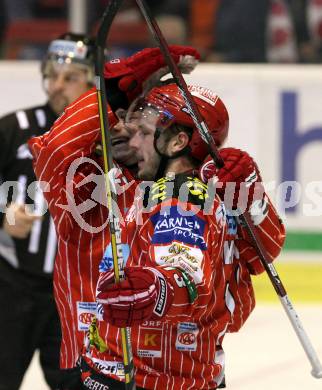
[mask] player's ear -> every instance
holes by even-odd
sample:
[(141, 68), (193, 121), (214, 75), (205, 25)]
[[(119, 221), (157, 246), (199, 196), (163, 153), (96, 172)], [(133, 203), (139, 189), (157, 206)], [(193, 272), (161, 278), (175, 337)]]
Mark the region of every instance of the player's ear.
[(187, 147), (190, 141), (189, 135), (184, 131), (180, 131), (180, 132), (173, 136), (168, 143), (168, 153), (170, 156), (176, 154), (181, 151)]

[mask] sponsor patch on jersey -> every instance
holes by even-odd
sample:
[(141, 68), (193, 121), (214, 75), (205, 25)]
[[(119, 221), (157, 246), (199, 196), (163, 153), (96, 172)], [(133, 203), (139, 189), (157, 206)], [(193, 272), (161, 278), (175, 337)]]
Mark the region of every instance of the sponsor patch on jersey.
[[(162, 325), (160, 326), (151, 326), (149, 321), (149, 326), (145, 327), (146, 326), (140, 326), (139, 331), (139, 335), (138, 350), (137, 352), (139, 357), (153, 357), (158, 358), (162, 357), (162, 349), (163, 329)], [(155, 321), (154, 324), (161, 323)]]
[(203, 235), (205, 230), (205, 221), (190, 212), (184, 211), (178, 206), (172, 206), (162, 210), (151, 217), (151, 220), (154, 226), (154, 230), (152, 238), (152, 244), (163, 244), (170, 243), (175, 240), (192, 245), (197, 246), (203, 250), (208, 249)]
[(199, 331), (198, 327), (196, 323), (182, 322), (177, 325), (177, 334), (176, 343), (175, 345), (177, 350), (182, 351), (196, 351), (197, 347), (197, 336), (199, 332)]
[(82, 302), (78, 301), (77, 304), (77, 308), (78, 330), (81, 331), (88, 331), (93, 318), (98, 315), (97, 314), (97, 303), (95, 302)]
[[(111, 244), (109, 244), (106, 249), (102, 259), (99, 265), (99, 271), (101, 272), (105, 272), (111, 269), (113, 269), (113, 261), (112, 248)], [(124, 264), (125, 267), (130, 252), (128, 244), (121, 244)]]
[(195, 283), (201, 283), (203, 279), (202, 263), (203, 259), (203, 255), (202, 251), (198, 248), (193, 247), (185, 245), (179, 242), (173, 242), (169, 245), (161, 246), (155, 246), (154, 249), (155, 260), (157, 264), (170, 266), (173, 267), (178, 268), (188, 273)]
[(125, 375), (124, 370), (124, 366), (122, 362), (111, 361), (107, 361), (91, 357), (91, 359), (98, 371), (102, 373), (107, 375), (111, 374), (116, 375), (121, 378), (124, 378)]
[(83, 382), (84, 388), (86, 388), (89, 390), (108, 390), (111, 388), (107, 385), (105, 385), (98, 381), (90, 377), (89, 375), (85, 377), (85, 374), (87, 373), (82, 373)]

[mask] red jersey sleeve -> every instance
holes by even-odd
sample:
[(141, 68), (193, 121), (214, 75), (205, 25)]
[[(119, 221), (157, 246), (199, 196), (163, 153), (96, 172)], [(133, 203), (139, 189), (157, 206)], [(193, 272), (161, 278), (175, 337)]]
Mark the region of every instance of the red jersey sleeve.
[[(257, 218), (261, 210), (256, 210), (257, 217), (253, 217), (254, 225), (265, 248), (269, 257), (268, 259), (271, 263), (279, 255), (285, 240), (285, 228), (282, 221), (267, 195), (266, 194), (261, 206), (263, 214), (261, 218)], [(251, 237), (250, 237), (246, 227), (239, 223), (238, 234), (239, 238), (235, 241), (239, 251), (240, 258), (244, 260), (251, 273), (256, 275), (262, 273), (264, 269), (258, 256), (255, 248), (253, 247)], [(249, 211), (252, 216), (252, 210)]]
[[(99, 173), (99, 158), (94, 153), (100, 134), (100, 129), (96, 90), (93, 88), (67, 107), (64, 112), (56, 121), (50, 131), (41, 136), (32, 138), (28, 143), (34, 158), (34, 169), (37, 177), (40, 181), (58, 232), (62, 237), (66, 236), (74, 224), (71, 207), (77, 208), (80, 203), (84, 203), (83, 208), (85, 213), (89, 204), (85, 202), (92, 192), (95, 186), (91, 176)], [(91, 155), (91, 161), (85, 159)]]

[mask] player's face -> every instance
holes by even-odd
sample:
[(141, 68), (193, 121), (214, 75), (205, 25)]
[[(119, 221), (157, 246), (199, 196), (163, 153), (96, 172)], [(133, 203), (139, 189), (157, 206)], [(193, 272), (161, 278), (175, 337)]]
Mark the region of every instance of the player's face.
[(130, 141), (130, 146), (135, 149), (136, 154), (138, 161), (138, 178), (144, 180), (153, 180), (157, 172), (160, 162), (160, 157), (157, 153), (154, 147), (154, 136), (156, 128), (155, 124), (157, 119), (153, 114), (149, 113), (148, 117), (143, 115), (136, 123), (138, 129)]
[(137, 162), (137, 157), (135, 151), (129, 144), (130, 141), (136, 132), (137, 128), (134, 123), (129, 123), (125, 124), (126, 111), (122, 109), (118, 109), (115, 113), (119, 120), (117, 124), (111, 129), (111, 134), (112, 154), (115, 161), (126, 166), (134, 166)]
[(87, 73), (86, 69), (74, 64), (61, 64), (53, 63), (50, 67), (45, 78), (45, 87), (48, 98), (49, 104), (53, 110), (57, 115), (61, 114), (66, 106), (75, 101), (78, 97), (89, 89)]

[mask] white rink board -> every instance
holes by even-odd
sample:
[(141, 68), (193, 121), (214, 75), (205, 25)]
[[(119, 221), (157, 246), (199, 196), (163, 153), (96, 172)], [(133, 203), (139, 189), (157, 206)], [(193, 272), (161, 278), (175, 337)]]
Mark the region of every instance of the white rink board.
[[(230, 133), (227, 146), (231, 145), (245, 149), (258, 161), (264, 181), (271, 184), (274, 189), (269, 192), (272, 197), (276, 198), (276, 190), (282, 179), (282, 168), (291, 163), (295, 174), (295, 179), (299, 182), (302, 192), (298, 209), (292, 214), (287, 214), (283, 218), (288, 228), (296, 230), (309, 230), (322, 231), (322, 184), (321, 180), (322, 172), (322, 66), (318, 65), (238, 65), (200, 64), (192, 74), (186, 77), (187, 81), (211, 88), (222, 97), (230, 113)], [(12, 110), (45, 102), (45, 96), (42, 90), (39, 63), (35, 62), (11, 62), (1, 61), (0, 66), (0, 115)], [(294, 135), (285, 143), (291, 145), (295, 135), (307, 135), (318, 129), (318, 139), (304, 144), (293, 159), (292, 149), (288, 149), (289, 155), (282, 153), (282, 134), (286, 134), (284, 122), (287, 118), (287, 131), (295, 131)], [(290, 113), (290, 108), (286, 105), (294, 96), (294, 113)], [(319, 183), (308, 193), (307, 184), (313, 181)], [(318, 216), (304, 215), (307, 210)], [(289, 130), (293, 119), (294, 129)]]
[[(311, 367), (301, 346), (281, 305), (257, 305), (251, 317), (239, 333), (226, 335), (224, 343), (226, 354), (226, 368), (227, 390), (322, 390), (322, 379), (315, 379), (310, 375)], [(318, 353), (320, 359), (322, 359), (322, 305), (295, 305), (296, 310), (300, 317), (305, 329)], [(37, 361), (34, 359), (30, 368), (27, 373), (21, 390), (49, 390), (45, 384)]]
[(46, 100), (46, 96), (42, 88), (42, 83), (40, 69), (40, 65), (38, 62), (30, 61), (0, 61), (0, 84), (1, 88), (0, 99), (0, 114), (1, 116), (9, 112), (22, 108), (30, 107), (34, 105), (43, 104)]
[[(264, 181), (272, 185), (273, 190), (269, 193), (273, 199), (277, 199), (277, 189), (283, 178), (282, 171), (283, 167), (292, 164), (295, 175), (295, 179), (299, 184), (302, 191), (298, 209), (295, 214), (287, 214), (283, 216), (283, 212), (279, 210), (288, 228), (299, 230), (313, 230), (322, 231), (322, 184), (317, 184), (318, 188), (312, 191), (313, 195), (308, 193), (307, 183), (321, 181), (322, 171), (322, 112), (321, 108), (322, 100), (322, 66), (298, 65), (289, 66), (277, 65), (226, 65), (206, 64), (201, 66), (191, 76), (187, 77), (187, 81), (209, 87), (218, 93), (223, 99), (230, 114), (230, 131), (227, 146), (234, 146), (246, 150), (254, 156), (260, 167)], [(288, 137), (285, 135), (287, 145), (292, 145), (295, 135), (307, 135), (317, 128), (319, 132), (319, 139), (313, 142), (309, 142), (300, 148), (295, 158), (291, 147), (287, 147), (287, 153), (282, 153), (282, 135), (286, 134), (285, 127), (290, 132), (292, 119), (294, 123), (294, 135)], [(291, 114), (289, 104), (294, 97), (294, 115)], [(315, 216), (309, 216), (305, 208), (310, 209)]]

